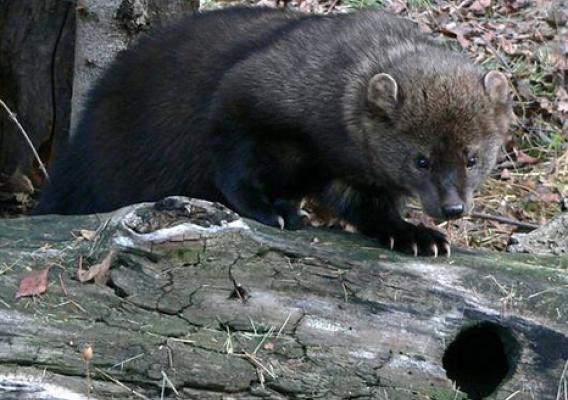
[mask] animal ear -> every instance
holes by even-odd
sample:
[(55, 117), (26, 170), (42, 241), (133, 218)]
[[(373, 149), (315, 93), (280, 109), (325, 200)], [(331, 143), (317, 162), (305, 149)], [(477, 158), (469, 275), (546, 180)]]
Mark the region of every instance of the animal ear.
[(496, 106), (506, 107), (509, 105), (511, 98), (511, 93), (509, 85), (507, 79), (503, 73), (496, 71), (489, 71), (485, 76), (483, 81), (484, 87), (486, 93)]
[(512, 107), (512, 99), (510, 87), (507, 78), (501, 72), (495, 71), (490, 71), (484, 76), (483, 81), (484, 88), (487, 95), (493, 104), (495, 112), (495, 116), (497, 124), (500, 128), (503, 138), (507, 137), (509, 127), (511, 122), (516, 119)]
[(398, 100), (398, 85), (395, 79), (390, 75), (386, 73), (379, 73), (372, 77), (369, 82), (367, 92), (367, 98), (370, 104), (371, 104), (387, 115), (396, 107)]

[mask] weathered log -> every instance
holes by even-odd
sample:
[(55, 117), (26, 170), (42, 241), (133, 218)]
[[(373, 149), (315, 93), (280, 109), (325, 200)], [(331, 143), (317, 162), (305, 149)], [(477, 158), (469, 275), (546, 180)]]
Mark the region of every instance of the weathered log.
[[(175, 198), (158, 203), (133, 206), (108, 216), (35, 217), (0, 221), (0, 398), (5, 387), (46, 390), (46, 384), (72, 392), (76, 398), (87, 393), (86, 365), (81, 356), (84, 343), (91, 343), (95, 354), (89, 366), (92, 398), (160, 398), (163, 389), (165, 398), (218, 399), (288, 399), (483, 399), (564, 399), (568, 353), (568, 258), (455, 251), (450, 258), (416, 258), (381, 249), (373, 241), (354, 234), (327, 230), (281, 231), (240, 218), (221, 206), (201, 201)], [(32, 270), (39, 270), (51, 265), (49, 290), (37, 298), (13, 300), (20, 280)], [(76, 277), (80, 254), (85, 267), (101, 261), (111, 251), (115, 251), (107, 285), (81, 284)], [(99, 227), (92, 240), (76, 239), (71, 232)]]
[(568, 213), (562, 213), (554, 218), (543, 226), (529, 233), (516, 233), (512, 235), (510, 242), (507, 248), (508, 252), (521, 253), (543, 254), (558, 255), (568, 255)]

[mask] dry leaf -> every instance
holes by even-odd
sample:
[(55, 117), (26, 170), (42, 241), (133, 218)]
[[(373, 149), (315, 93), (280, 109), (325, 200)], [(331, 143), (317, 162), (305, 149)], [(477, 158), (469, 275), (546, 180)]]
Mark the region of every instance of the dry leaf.
[(511, 173), (509, 169), (505, 168), (501, 171), (500, 175), (500, 179), (503, 180), (507, 180), (511, 179)]
[(92, 266), (86, 270), (82, 268), (82, 262), (79, 263), (79, 268), (77, 274), (78, 280), (83, 283), (94, 279), (95, 283), (99, 285), (105, 285), (108, 279), (108, 271), (112, 263), (115, 252), (111, 250), (108, 255), (99, 263)]
[(23, 297), (32, 296), (36, 296), (42, 294), (47, 291), (48, 283), (48, 275), (51, 265), (43, 270), (39, 271), (34, 271), (30, 273), (21, 280), (17, 291), (15, 297), (17, 299)]
[(440, 28), (440, 32), (448, 36), (455, 37), (460, 45), (464, 48), (468, 48), (471, 44), (469, 40), (465, 38), (466, 30), (462, 26), (458, 26), (456, 23), (452, 22)]
[(79, 236), (84, 239), (89, 241), (93, 240), (96, 235), (96, 231), (92, 230), (81, 229), (80, 231), (79, 229)]
[(548, 191), (550, 192), (540, 194), (540, 200), (542, 201), (556, 204), (561, 202), (561, 198), (560, 194), (552, 192)]
[(472, 5), (468, 8), (472, 11), (478, 14), (482, 14), (485, 13), (486, 9), (490, 7), (491, 5), (491, 0), (477, 0), (472, 3)]
[(274, 343), (270, 342), (268, 342), (264, 344), (263, 347), (265, 350), (269, 350), (270, 351), (274, 350)]
[(499, 37), (499, 43), (504, 52), (510, 55), (512, 55), (516, 54), (517, 48), (515, 47), (518, 47), (511, 42), (503, 37)]
[(520, 164), (527, 165), (531, 165), (536, 164), (539, 162), (539, 158), (533, 157), (520, 150), (516, 152), (517, 162)]

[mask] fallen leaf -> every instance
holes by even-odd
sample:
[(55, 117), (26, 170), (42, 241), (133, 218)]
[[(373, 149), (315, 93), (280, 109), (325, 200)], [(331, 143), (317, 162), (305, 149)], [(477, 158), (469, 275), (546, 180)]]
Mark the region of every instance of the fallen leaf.
[(264, 344), (263, 348), (266, 350), (274, 350), (274, 343), (270, 342), (266, 342), (268, 343)]
[(48, 283), (48, 275), (51, 265), (43, 270), (39, 271), (34, 271), (30, 273), (21, 280), (17, 291), (15, 297), (17, 299), (23, 297), (32, 296), (36, 296), (42, 294), (47, 291)]
[(520, 150), (519, 149), (516, 153), (517, 161), (519, 164), (527, 165), (531, 165), (536, 164), (539, 162), (539, 158), (533, 157), (527, 154)]
[(568, 101), (568, 91), (562, 86), (558, 86), (556, 89), (555, 93), (555, 97), (559, 100), (564, 101)]
[(538, 100), (540, 106), (542, 110), (548, 112), (549, 114), (553, 114), (554, 112), (554, 103), (548, 99), (544, 97), (539, 97)]
[(560, 194), (552, 192), (548, 192), (540, 195), (540, 200), (546, 202), (555, 204), (559, 204), (561, 202), (561, 198)]
[(477, 0), (472, 3), (472, 4), (469, 8), (469, 9), (477, 14), (481, 14), (485, 13), (486, 9), (491, 6), (491, 0)]
[(401, 1), (400, 3), (396, 2), (398, 3), (393, 3), (389, 8), (389, 12), (391, 12), (394, 14), (400, 14), (404, 11), (405, 11), (407, 7)]
[(466, 49), (471, 45), (471, 41), (470, 41), (460, 34), (458, 34), (456, 38), (458, 42), (462, 48)]
[(516, 54), (516, 47), (512, 42), (508, 40), (503, 37), (499, 37), (499, 43), (504, 52), (510, 55)]
[(96, 231), (92, 230), (81, 229), (80, 231), (79, 229), (79, 236), (84, 239), (89, 241), (93, 240), (96, 235)]
[(501, 172), (500, 176), (501, 180), (507, 180), (511, 179), (511, 173), (509, 169), (505, 168), (501, 171)]
[(485, 31), (481, 35), (485, 43), (490, 43), (494, 42), (495, 38), (495, 34), (489, 31)]
[(99, 263), (92, 266), (86, 270), (82, 268), (82, 260), (79, 264), (77, 275), (79, 281), (83, 283), (94, 279), (95, 283), (99, 285), (105, 285), (108, 279), (108, 271), (112, 263), (115, 252), (111, 250), (108, 255)]
[(455, 37), (458, 42), (463, 48), (467, 48), (471, 45), (471, 41), (470, 41), (464, 37), (467, 32), (467, 30), (453, 22), (440, 28), (441, 33), (451, 37)]

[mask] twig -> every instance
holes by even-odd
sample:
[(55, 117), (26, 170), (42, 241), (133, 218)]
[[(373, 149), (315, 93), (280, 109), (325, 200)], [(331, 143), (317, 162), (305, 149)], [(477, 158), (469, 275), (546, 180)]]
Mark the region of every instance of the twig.
[(561, 396), (563, 391), (565, 400), (568, 396), (568, 391), (566, 381), (567, 383), (568, 374), (567, 376), (568, 370), (568, 359), (565, 364), (559, 381), (557, 394), (556, 399), (557, 400), (562, 400)]
[[(166, 373), (162, 370), (161, 372), (164, 382), (166, 382), (170, 387), (175, 394), (179, 397), (180, 395), (176, 388), (168, 377)], [(163, 390), (162, 393), (163, 395)]]
[(63, 280), (62, 274), (59, 274), (59, 278), (61, 287), (64, 294), (68, 301), (65, 302), (58, 305), (59, 306), (65, 305), (66, 304), (70, 304), (72, 305), (82, 312), (86, 314), (88, 314), (88, 312), (78, 303), (72, 299), (68, 292)]
[(336, 6), (339, 0), (333, 0), (332, 2), (326, 11), (325, 14), (327, 14), (331, 13)]
[(0, 303), (5, 306), (5, 307), (9, 309), (12, 308), (8, 303), (1, 299), (0, 298)]
[(556, 292), (562, 289), (564, 289), (568, 288), (568, 285), (561, 285), (563, 286), (551, 288), (543, 290), (539, 292), (532, 294), (527, 297), (527, 299), (531, 299), (540, 295), (552, 292)]
[(280, 328), (276, 336), (276, 340), (278, 339), (292, 315), (292, 311), (291, 313), (290, 311), (286, 319)]
[(341, 281), (341, 285), (343, 289), (344, 295), (344, 300), (346, 304), (348, 301), (348, 294), (346, 285), (344, 281)]
[(472, 213), (470, 217), (476, 218), (495, 221), (515, 226), (523, 228), (528, 229), (534, 230), (540, 227), (540, 225), (529, 223), (524, 222), (510, 218), (482, 213)]
[[(473, 0), (463, 0), (457, 5), (456, 10), (460, 10), (461, 8), (468, 7), (473, 3)], [(450, 4), (451, 6), (451, 3)]]
[(515, 397), (520, 393), (522, 393), (518, 390), (516, 391), (507, 397), (505, 400), (511, 400)]
[(65, 297), (69, 298), (68, 292), (65, 285), (63, 281), (62, 275), (60, 272), (59, 276), (60, 284), (63, 292), (65, 296)]
[(5, 103), (0, 99), (0, 104), (6, 111), (10, 119), (16, 124), (32, 151), (34, 156), (38, 162), (40, 168), (42, 172), (45, 176), (47, 181), (49, 182), (49, 175), (46, 169), (44, 164), (38, 154), (32, 142), (27, 134), (17, 119), (15, 114), (11, 111)]
[(124, 365), (125, 364), (132, 361), (142, 357), (146, 354), (145, 353), (141, 353), (134, 356), (121, 361), (118, 363), (117, 363), (110, 367), (110, 369), (113, 369), (119, 367), (122, 372)]
[(254, 350), (252, 354), (255, 355), (257, 355), (256, 354), (266, 339), (268, 337), (273, 334), (274, 328), (272, 325), (270, 328), (262, 338)]
[(139, 398), (146, 400), (150, 400), (150, 399), (142, 394), (137, 392), (124, 384), (115, 378), (106, 373), (100, 369), (99, 368), (95, 368), (96, 371), (106, 378), (110, 380), (119, 386), (128, 391), (133, 395)]
[(241, 354), (234, 354), (237, 356), (250, 360), (254, 365), (262, 370), (264, 370), (272, 379), (276, 379), (276, 374), (261, 363), (255, 355), (250, 353), (244, 352)]
[(92, 257), (98, 247), (98, 245), (103, 234), (107, 228), (111, 220), (111, 218), (107, 218), (105, 222), (97, 227), (92, 244), (89, 249), (87, 258), (88, 257)]
[[(510, 75), (514, 75), (511, 67), (503, 55), (489, 43), (485, 41), (485, 45), (500, 63), (507, 71)], [(479, 28), (483, 29), (479, 24)]]

